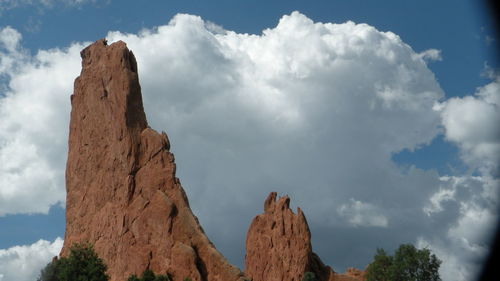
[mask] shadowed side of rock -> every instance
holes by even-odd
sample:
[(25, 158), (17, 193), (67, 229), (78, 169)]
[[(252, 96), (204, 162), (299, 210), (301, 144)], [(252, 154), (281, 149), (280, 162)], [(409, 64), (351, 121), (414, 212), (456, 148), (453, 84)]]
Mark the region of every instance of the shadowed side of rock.
[(312, 251), (311, 236), (307, 221), (302, 210), (298, 207), (296, 215), (289, 207), (290, 199), (286, 196), (277, 199), (277, 193), (272, 192), (264, 202), (264, 213), (256, 216), (251, 223), (247, 234), (245, 264), (245, 274), (254, 281), (280, 281), (284, 280), (301, 281), (305, 272), (313, 272), (319, 281), (357, 281), (364, 280), (364, 272), (352, 268), (344, 274), (335, 273), (331, 267), (324, 265), (320, 258)]
[(68, 255), (71, 244), (79, 242), (91, 242), (96, 251), (106, 262), (111, 281), (123, 281), (132, 273), (139, 274), (148, 268), (158, 273), (167, 273), (176, 281), (188, 277), (195, 281), (231, 281), (244, 279), (241, 271), (228, 263), (208, 239), (191, 210), (185, 193), (175, 174), (176, 168), (173, 154), (169, 152), (170, 146), (166, 133), (160, 134), (148, 127), (143, 107), (135, 57), (122, 41), (107, 45), (106, 40), (100, 40), (82, 50), (82, 70), (74, 85), (74, 92), (70, 99), (72, 105), (66, 178), (67, 199), (65, 240), (61, 255)]

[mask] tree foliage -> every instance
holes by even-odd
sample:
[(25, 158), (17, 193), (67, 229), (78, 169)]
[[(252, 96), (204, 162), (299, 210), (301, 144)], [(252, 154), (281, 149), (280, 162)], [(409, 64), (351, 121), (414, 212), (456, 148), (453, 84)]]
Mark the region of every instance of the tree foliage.
[(393, 257), (386, 254), (385, 250), (381, 249), (377, 249), (376, 253), (374, 257), (374, 261), (368, 266), (367, 271), (367, 281), (389, 281), (391, 276), (390, 269), (393, 261)]
[(316, 281), (316, 277), (314, 273), (312, 272), (305, 272), (303, 277), (302, 280), (303, 281)]
[(59, 280), (56, 276), (57, 264), (56, 266), (57, 260), (53, 261), (46, 265), (46, 267), (42, 269), (38, 278), (37, 281), (59, 281)]
[(138, 278), (137, 275), (133, 274), (132, 276), (131, 274), (127, 280), (128, 281), (138, 281), (142, 280)]
[(410, 244), (402, 244), (396, 251), (393, 257), (387, 254), (383, 249), (377, 249), (373, 262), (368, 267), (366, 271), (366, 281), (440, 281), (441, 279), (438, 272), (441, 262), (435, 255), (431, 253), (429, 249), (418, 249)]
[(70, 253), (68, 257), (64, 257), (57, 259), (55, 259), (44, 268), (41, 272), (38, 281), (108, 281), (109, 277), (106, 273), (107, 268), (102, 259), (98, 257), (91, 244), (74, 244), (70, 249)]
[(146, 269), (142, 274), (140, 278), (138, 277), (134, 274), (130, 276), (127, 280), (128, 281), (169, 281), (171, 280), (168, 275), (156, 275), (152, 270), (148, 269)]

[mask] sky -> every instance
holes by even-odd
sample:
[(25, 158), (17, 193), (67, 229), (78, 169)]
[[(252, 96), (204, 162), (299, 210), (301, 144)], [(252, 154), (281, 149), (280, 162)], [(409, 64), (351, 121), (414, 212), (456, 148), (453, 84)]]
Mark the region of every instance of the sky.
[(125, 41), (137, 58), (146, 114), (151, 128), (168, 133), (177, 164), (177, 174), (206, 233), (228, 260), (242, 269), (246, 233), (253, 217), (263, 211), (263, 202), (271, 190), (291, 197), (292, 208), (301, 207), (310, 225), (314, 251), (338, 273), (349, 267), (365, 268), (379, 247), (391, 252), (404, 242), (428, 248), (443, 261), (440, 271), (443, 280), (473, 280), (487, 254), (493, 232), (498, 223), (500, 135), (500, 79), (498, 68), (497, 39), (488, 12), (480, 1), (455, 0), (443, 1), (346, 1), (234, 1), (0, 0), (0, 281), (34, 281), (42, 267), (58, 254), (64, 238), (64, 176), (72, 85), (80, 70), (80, 50), (99, 38)]

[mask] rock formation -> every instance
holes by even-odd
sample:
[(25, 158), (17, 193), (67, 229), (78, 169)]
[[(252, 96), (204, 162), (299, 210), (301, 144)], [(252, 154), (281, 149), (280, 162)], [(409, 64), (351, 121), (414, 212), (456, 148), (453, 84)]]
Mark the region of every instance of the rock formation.
[(290, 199), (286, 196), (277, 199), (277, 194), (273, 191), (264, 202), (264, 213), (256, 216), (253, 220), (247, 233), (245, 265), (245, 274), (254, 281), (301, 281), (305, 272), (313, 272), (319, 281), (360, 281), (364, 279), (363, 272), (356, 269), (350, 269), (344, 274), (335, 273), (331, 267), (324, 265), (318, 256), (312, 251), (310, 231), (305, 216), (299, 207), (296, 215), (289, 207)]
[[(71, 102), (72, 106), (70, 126), (68, 158), (66, 172), (66, 230), (62, 256), (68, 255), (70, 246), (80, 242), (90, 242), (98, 254), (107, 264), (111, 281), (125, 281), (130, 274), (139, 274), (148, 268), (159, 274), (169, 274), (174, 281), (183, 280), (186, 276), (195, 281), (239, 281), (248, 280), (239, 269), (229, 264), (208, 239), (189, 206), (188, 200), (179, 180), (175, 175), (176, 167), (168, 138), (165, 133), (160, 134), (149, 128), (143, 107), (135, 57), (122, 41), (107, 46), (106, 40), (99, 40), (81, 51), (82, 69), (80, 76), (76, 78)], [(277, 193), (271, 193), (264, 204), (264, 213), (255, 217), (249, 229), (246, 244), (245, 273), (254, 281), (300, 281), (305, 271), (315, 272), (319, 281), (359, 281), (364, 279), (364, 272), (350, 267), (345, 274), (337, 274), (312, 251), (311, 236), (305, 216), (299, 208), (295, 215), (289, 207), (289, 198), (285, 196), (277, 200)]]
[(69, 150), (66, 173), (67, 204), (66, 209), (66, 229), (64, 245), (61, 256), (67, 255), (72, 244), (76, 242), (90, 242), (107, 265), (111, 281), (124, 281), (131, 273), (140, 274), (147, 267), (160, 274), (169, 273), (174, 281), (189, 277), (194, 281), (227, 281), (244, 280), (240, 270), (229, 264), (208, 239), (191, 210), (185, 193), (179, 181), (175, 176), (176, 167), (173, 154), (169, 152), (169, 141), (165, 133), (160, 134), (148, 127), (143, 107), (135, 57), (122, 41), (108, 46), (105, 40), (100, 40), (81, 51), (82, 70), (74, 85), (74, 92), (71, 98), (72, 107), (69, 140)]

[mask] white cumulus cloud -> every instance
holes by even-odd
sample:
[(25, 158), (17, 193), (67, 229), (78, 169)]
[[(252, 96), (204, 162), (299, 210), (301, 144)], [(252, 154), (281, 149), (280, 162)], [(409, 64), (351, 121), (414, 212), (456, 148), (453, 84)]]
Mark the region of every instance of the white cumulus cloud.
[(498, 221), (499, 186), (499, 180), (490, 177), (470, 176), (441, 176), (441, 187), (430, 199), (424, 210), (431, 220), (439, 220), (444, 217), (441, 221), (448, 225), (442, 229), (441, 235), (434, 235), (427, 233), (422, 233), (417, 240), (417, 246), (430, 248), (443, 262), (440, 272), (443, 280), (457, 280), (461, 281), (472, 280), (481, 269), (482, 262), (488, 254), (490, 242), (492, 238)]
[(451, 98), (444, 103), (437, 106), (436, 109), (440, 111), (442, 116), (442, 122), (446, 132), (446, 138), (451, 141), (457, 144), (461, 151), (461, 155), (463, 159), (471, 168), (480, 170), (483, 174), (491, 174), (497, 177), (500, 175), (499, 171), (498, 162), (500, 158), (500, 116), (500, 78), (498, 75), (493, 81), (485, 86), (478, 88), (477, 92), (472, 96), (466, 96), (462, 98)]
[(339, 207), (337, 211), (341, 216), (346, 218), (351, 225), (356, 226), (363, 226), (388, 227), (388, 220), (385, 216), (381, 214), (380, 208), (371, 204), (362, 202), (352, 198), (349, 200), (349, 204), (344, 204)]
[(38, 277), (41, 269), (52, 260), (53, 256), (58, 256), (63, 244), (61, 237), (52, 242), (44, 240), (40, 240), (30, 245), (16, 246), (6, 249), (0, 249), (0, 281), (33, 281)]
[(2, 97), (0, 102), (0, 215), (22, 213), (47, 213), (51, 205), (64, 201), (64, 170), (67, 136), (68, 119), (65, 115), (69, 114), (70, 105), (68, 97), (71, 92), (71, 83), (79, 71), (79, 52), (83, 45), (76, 44), (65, 50), (54, 49), (40, 52), (33, 57), (28, 57), (20, 46), (18, 33), (8, 27), (1, 30), (2, 34), (10, 34), (10, 38), (2, 36), (6, 52), (2, 53), (0, 65), (5, 61), (14, 61), (0, 73), (9, 78), (9, 83), (2, 88)]
[(442, 59), (441, 50), (433, 49), (430, 49), (426, 50), (417, 54), (416, 56), (421, 58), (427, 61), (441, 61)]
[(20, 42), (22, 38), (22, 35), (12, 27), (8, 26), (0, 29), (0, 79), (7, 74), (5, 72), (12, 72), (17, 66), (23, 62), (26, 57), (26, 55), (20, 46)]

